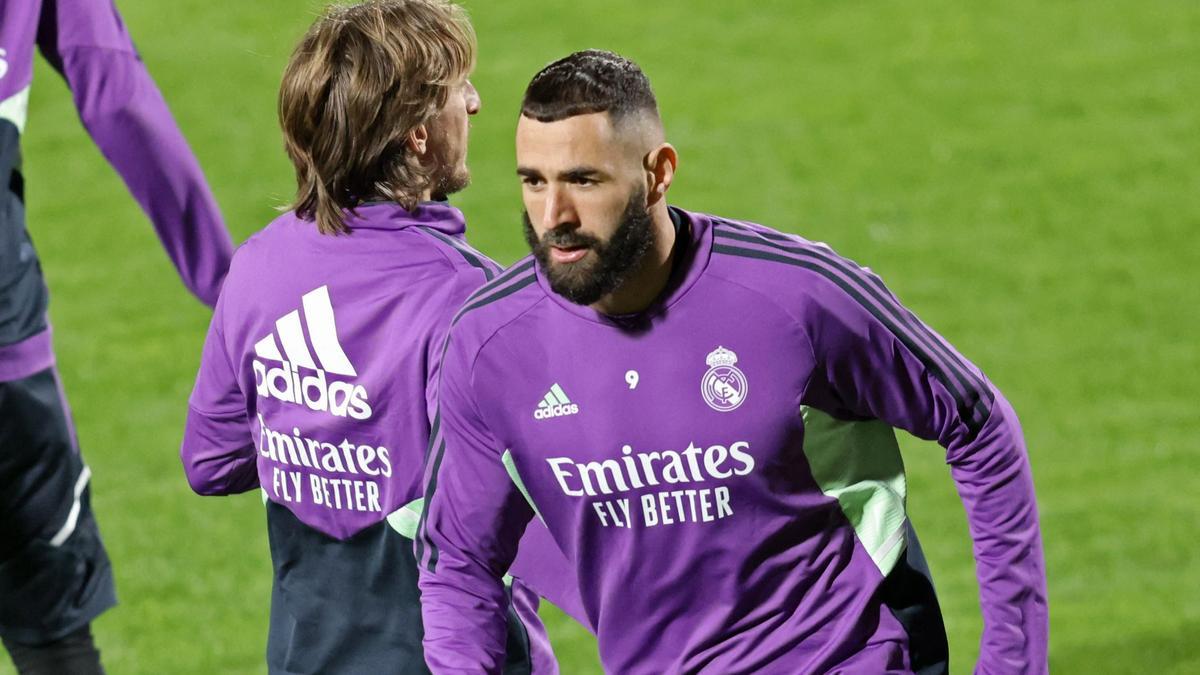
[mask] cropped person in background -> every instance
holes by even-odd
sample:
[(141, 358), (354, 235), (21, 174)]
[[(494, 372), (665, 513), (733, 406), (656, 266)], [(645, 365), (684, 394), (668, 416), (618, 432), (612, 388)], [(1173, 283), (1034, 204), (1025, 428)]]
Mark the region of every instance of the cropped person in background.
[[(35, 48), (66, 79), (84, 127), (144, 210), (187, 288), (209, 307), (215, 303), (231, 256), (231, 242), (202, 172), (135, 49), (110, 0), (6, 0), (0, 3), (0, 637), (20, 673), (102, 673), (90, 629), (91, 620), (116, 603), (111, 567), (90, 505), (90, 470), (82, 459), (56, 366), (47, 314), (48, 292), (25, 221), (25, 186), (21, 166), (20, 138), (26, 124)], [(80, 218), (64, 227), (102, 227), (80, 203)], [(71, 199), (69, 185), (42, 187), (57, 199)]]

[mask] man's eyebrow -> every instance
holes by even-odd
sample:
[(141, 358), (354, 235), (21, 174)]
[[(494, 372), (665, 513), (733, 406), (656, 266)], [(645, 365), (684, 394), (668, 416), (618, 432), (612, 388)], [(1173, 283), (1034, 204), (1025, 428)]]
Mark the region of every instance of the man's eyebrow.
[(568, 181), (595, 177), (603, 172), (593, 167), (581, 166), (569, 169), (559, 174), (559, 179)]
[[(591, 179), (596, 177), (606, 175), (598, 168), (586, 166), (577, 166), (558, 173), (556, 179), (562, 181), (574, 181), (584, 179)], [(543, 178), (542, 173), (537, 169), (526, 167), (518, 167), (516, 171), (517, 175), (524, 178), (539, 179)]]

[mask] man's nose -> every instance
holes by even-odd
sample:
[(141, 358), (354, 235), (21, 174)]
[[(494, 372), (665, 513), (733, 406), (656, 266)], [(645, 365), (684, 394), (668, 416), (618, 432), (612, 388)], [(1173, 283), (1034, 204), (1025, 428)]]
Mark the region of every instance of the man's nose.
[(571, 223), (577, 221), (569, 197), (562, 188), (548, 185), (545, 207), (543, 214), (543, 227), (547, 230), (554, 229), (565, 223)]
[(468, 114), (473, 115), (477, 114), (481, 108), (482, 103), (481, 98), (478, 92), (470, 81), (467, 81), (465, 90), (466, 108)]

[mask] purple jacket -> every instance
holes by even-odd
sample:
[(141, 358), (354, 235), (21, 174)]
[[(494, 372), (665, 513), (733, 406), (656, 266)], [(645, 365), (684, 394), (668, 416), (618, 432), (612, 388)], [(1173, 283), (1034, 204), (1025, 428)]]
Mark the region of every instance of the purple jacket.
[(45, 316), (46, 290), (33, 247), (24, 228), (23, 180), (21, 176), (19, 138), (25, 128), (35, 46), (66, 80), (84, 126), (144, 210), (187, 287), (206, 304), (214, 305), (231, 255), (231, 243), (203, 174), (134, 48), (114, 6), (107, 0), (3, 0), (0, 4), (0, 379), (19, 379), (54, 363)]
[(1032, 479), (1017, 416), (977, 368), (904, 308), (874, 275), (821, 245), (755, 225), (675, 210), (692, 234), (669, 288), (651, 308), (637, 316), (607, 317), (555, 295), (531, 259), (523, 260), (471, 296), (454, 321), (442, 366), (439, 431), (427, 476), (426, 517), (418, 538), (427, 659), (435, 672), (495, 672), (503, 656), (503, 588), (497, 576), (513, 557), (518, 536), (531, 518), (541, 520), (575, 571), (585, 612), (596, 629), (604, 668), (619, 673), (905, 672), (913, 667), (906, 628), (883, 600), (883, 583), (901, 562), (907, 543), (904, 470), (891, 426), (942, 444), (967, 513), (974, 542), (984, 621), (979, 672), (1044, 672), (1048, 627), (1044, 567)]
[(396, 204), (375, 203), (362, 206), (348, 219), (351, 235), (321, 235), (313, 223), (285, 213), (238, 248), (210, 326), (190, 405), (181, 454), (190, 484), (200, 494), (235, 494), (262, 486), (271, 499), (289, 508), (303, 523), (338, 539), (346, 539), (420, 497), (421, 472), (429, 436), (427, 391), (436, 374), (436, 360), (451, 314), (469, 293), (500, 271), (498, 265), (466, 245), (462, 214), (445, 203), (422, 203), (412, 215)]
[[(188, 413), (181, 455), (189, 483), (201, 495), (233, 494), (262, 486), (268, 498), (292, 511), (304, 524), (341, 540), (385, 519), (411, 539), (419, 516), (423, 467), (431, 433), (429, 411), (437, 380), (438, 359), (453, 312), (471, 292), (499, 272), (500, 267), (465, 243), (463, 214), (445, 203), (425, 202), (412, 214), (392, 203), (362, 205), (348, 219), (350, 235), (321, 235), (314, 224), (287, 212), (238, 248), (212, 319)], [(577, 596), (561, 555), (546, 536), (532, 532), (527, 556), (512, 570), (525, 584), (579, 617)], [(519, 584), (511, 592), (532, 640), (536, 673), (558, 672), (536, 609), (538, 600)]]

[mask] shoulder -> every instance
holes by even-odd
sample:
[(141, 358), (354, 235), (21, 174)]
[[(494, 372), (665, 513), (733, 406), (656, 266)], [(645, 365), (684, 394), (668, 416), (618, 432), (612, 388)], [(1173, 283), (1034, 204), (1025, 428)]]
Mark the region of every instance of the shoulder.
[(825, 243), (812, 241), (798, 235), (785, 233), (759, 224), (711, 216), (713, 226), (713, 250), (710, 268), (714, 275), (732, 282), (744, 284), (784, 303), (793, 311), (802, 311), (806, 308), (842, 303), (860, 304), (867, 298), (890, 294), (879, 277), (869, 269), (838, 253)]
[(436, 256), (453, 270), (457, 278), (464, 279), (471, 284), (473, 288), (496, 278), (503, 269), (501, 265), (473, 247), (463, 238), (450, 235), (433, 228), (420, 226), (405, 228), (403, 231), (410, 239), (429, 250), (430, 254)]
[(251, 235), (239, 245), (235, 249), (230, 265), (229, 275), (232, 276), (240, 270), (244, 270), (249, 267), (253, 267), (262, 262), (262, 258), (274, 251), (278, 250), (285, 244), (284, 240), (294, 233), (298, 225), (307, 225), (292, 211), (287, 211), (278, 216), (261, 229)]
[(110, 54), (118, 53), (125, 57), (133, 57), (136, 64), (136, 51), (132, 44), (120, 13), (112, 0), (57, 0), (44, 3), (42, 17), (53, 21), (54, 35), (58, 51), (78, 49), (98, 49)]
[(477, 353), (493, 337), (544, 299), (545, 295), (536, 282), (536, 263), (531, 255), (520, 260), (469, 295), (452, 319), (450, 329), (450, 342), (456, 350), (465, 353)]
[(786, 233), (756, 223), (716, 217), (710, 217), (713, 231), (713, 260), (722, 263), (723, 267), (750, 270), (756, 270), (764, 267), (788, 277), (806, 278), (813, 274), (820, 275), (822, 269), (832, 266), (842, 266), (853, 263), (837, 253), (825, 243), (812, 241), (798, 235)]

